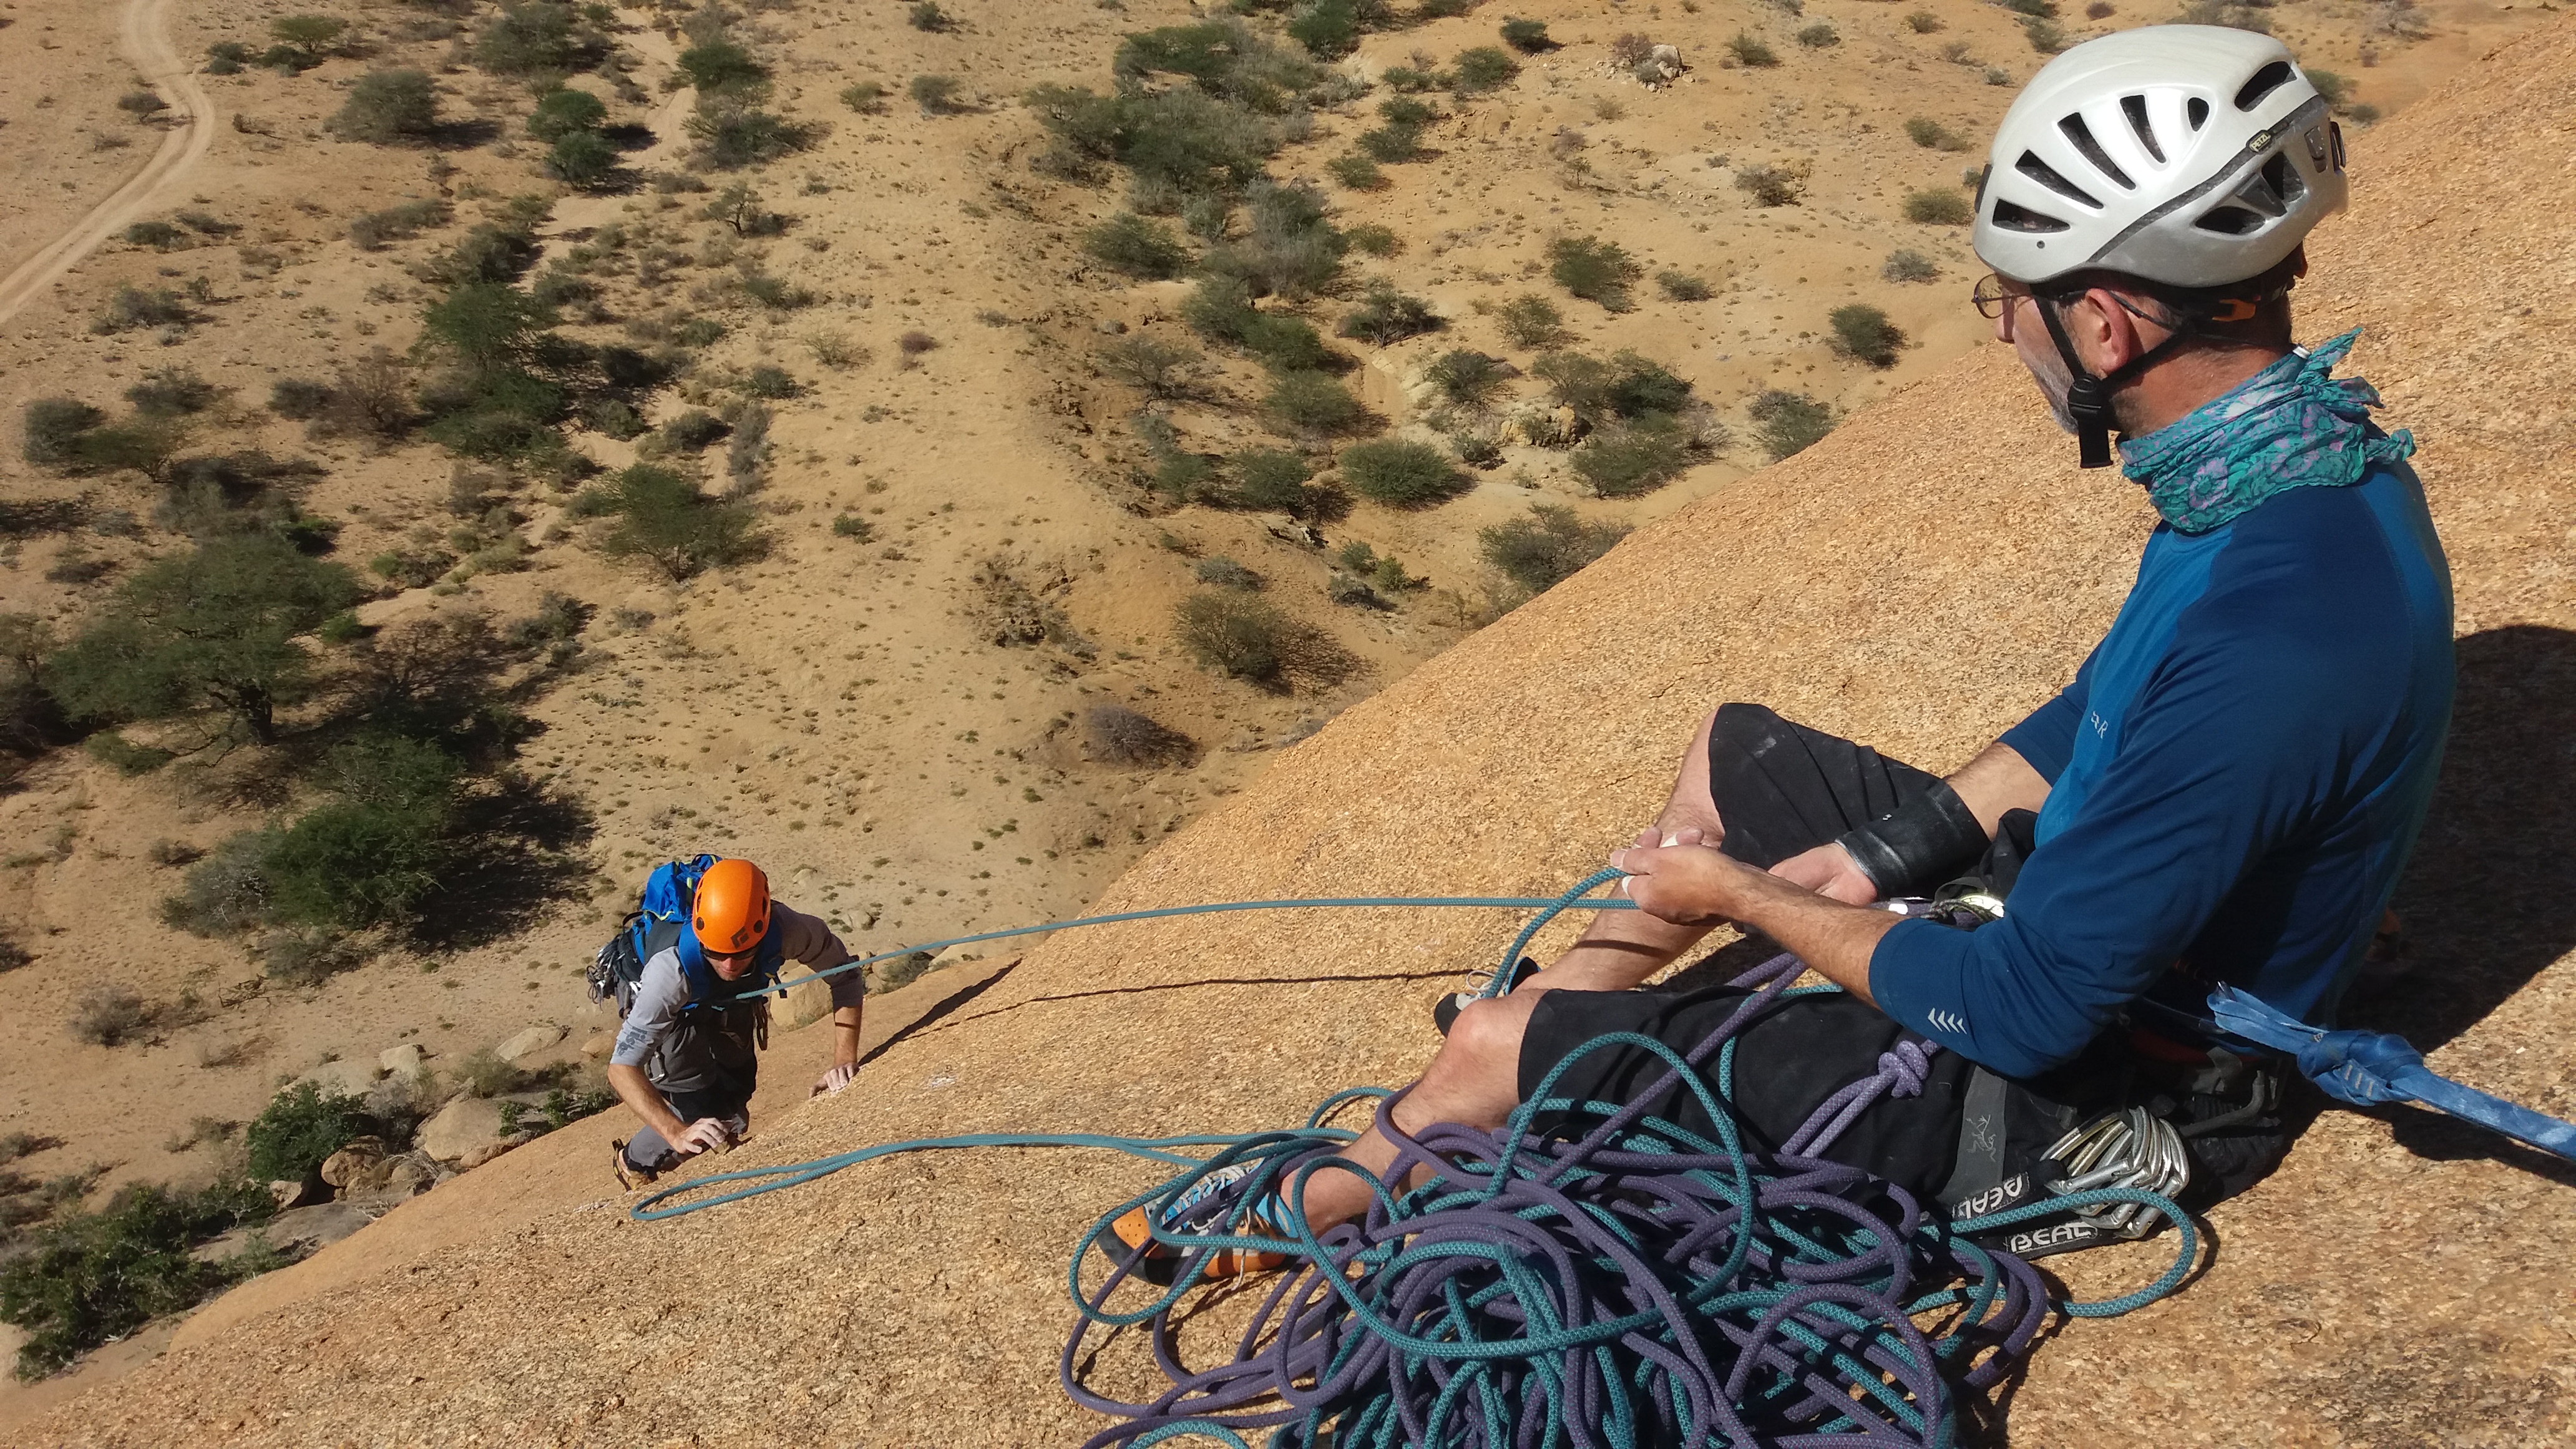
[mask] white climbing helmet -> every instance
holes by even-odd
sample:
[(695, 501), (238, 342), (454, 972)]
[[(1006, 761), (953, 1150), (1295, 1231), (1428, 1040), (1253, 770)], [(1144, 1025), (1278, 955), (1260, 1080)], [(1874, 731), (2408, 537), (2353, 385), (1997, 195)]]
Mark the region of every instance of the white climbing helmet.
[(1979, 258), (2002, 275), (2030, 286), (2084, 268), (2105, 269), (2177, 287), (2208, 288), (2246, 280), (2285, 260), (2320, 219), (2347, 204), (2343, 143), (2323, 98), (2278, 39), (2225, 27), (2160, 24), (2108, 35), (2073, 47), (2044, 66), (2022, 90), (1998, 129), (1980, 190), (1973, 242)]

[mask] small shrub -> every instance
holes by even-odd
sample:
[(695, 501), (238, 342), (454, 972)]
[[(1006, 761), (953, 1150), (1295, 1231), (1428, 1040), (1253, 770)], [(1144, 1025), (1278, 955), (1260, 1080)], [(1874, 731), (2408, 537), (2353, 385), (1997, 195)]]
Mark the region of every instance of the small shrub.
[(1756, 436), (1774, 461), (1794, 455), (1822, 439), (1836, 424), (1830, 407), (1808, 395), (1775, 389), (1760, 393), (1749, 406), (1749, 415), (1757, 425)]
[(244, 831), (227, 838), (188, 869), (180, 891), (162, 902), (161, 915), (166, 924), (202, 937), (229, 937), (254, 929), (268, 918), (269, 889), (264, 864), (269, 837), (266, 831)]
[(452, 217), (449, 204), (437, 197), (406, 202), (375, 212), (362, 214), (350, 223), (348, 235), (353, 245), (363, 250), (378, 250), (388, 241), (411, 238), (426, 228), (445, 224)]
[(1161, 224), (1124, 211), (1084, 233), (1083, 249), (1100, 262), (1124, 274), (1142, 279), (1163, 280), (1180, 274), (1188, 268), (1191, 259), (1187, 248)]
[(1300, 455), (1282, 451), (1261, 449), (1236, 454), (1229, 462), (1236, 481), (1226, 501), (1237, 507), (1303, 516), (1315, 512), (1313, 492), (1307, 485), (1315, 469)]
[(1928, 34), (1937, 33), (1946, 27), (1939, 15), (1927, 10), (1915, 10), (1904, 17), (1904, 23), (1911, 32), (1918, 34)]
[(1726, 53), (1739, 65), (1754, 68), (1773, 68), (1781, 64), (1778, 54), (1765, 44), (1744, 32), (1740, 31), (1725, 44)]
[(478, 34), (473, 49), (474, 63), (491, 74), (514, 77), (567, 74), (590, 68), (606, 50), (602, 39), (580, 28), (580, 18), (570, 4), (552, 0), (526, 0), (515, 4), (506, 3)]
[(1665, 270), (1658, 273), (1656, 281), (1664, 296), (1671, 301), (1705, 301), (1714, 294), (1710, 285), (1696, 275), (1676, 270)]
[(527, 133), (537, 140), (552, 143), (574, 133), (599, 130), (606, 118), (606, 105), (588, 91), (559, 86), (540, 97), (526, 125)]
[(1218, 587), (1257, 592), (1264, 583), (1262, 576), (1238, 561), (1221, 556), (1199, 560), (1193, 567), (1194, 578), (1200, 583)]
[(2350, 79), (2338, 73), (2316, 69), (2308, 69), (2304, 73), (2331, 110), (2341, 114), (2348, 110), (2355, 86)]
[(204, 850), (192, 844), (164, 838), (156, 840), (147, 848), (146, 856), (153, 864), (169, 868), (183, 867), (201, 859), (205, 854)]
[(676, 582), (713, 568), (748, 562), (766, 554), (767, 542), (749, 505), (706, 498), (691, 478), (675, 469), (639, 463), (619, 474), (607, 495), (608, 510), (619, 520), (602, 544), (611, 557), (641, 557), (655, 564)]
[(1180, 645), (1202, 665), (1282, 694), (1300, 686), (1331, 687), (1359, 672), (1359, 661), (1324, 632), (1291, 617), (1259, 597), (1232, 590), (1199, 592), (1182, 600), (1175, 610), (1175, 635)]
[(1878, 368), (1893, 367), (1907, 337), (1881, 309), (1865, 304), (1850, 304), (1833, 310), (1829, 317), (1833, 348), (1838, 354), (1856, 359)]
[(269, 933), (253, 952), (264, 978), (288, 986), (313, 986), (364, 961), (364, 953), (338, 933), (329, 930), (284, 929)]
[(2085, 9), (2086, 18), (2097, 21), (2106, 19), (2116, 13), (2114, 5), (2108, 0), (2092, 0)]
[(170, 222), (148, 220), (135, 222), (126, 227), (122, 235), (123, 240), (130, 245), (165, 251), (186, 245), (190, 240), (188, 233)]
[(844, 513), (835, 517), (831, 525), (832, 531), (836, 537), (846, 538), (861, 544), (873, 541), (875, 534), (874, 525), (868, 520), (857, 515)]
[(1563, 316), (1549, 300), (1535, 294), (1522, 294), (1498, 306), (1495, 313), (1507, 340), (1517, 347), (1542, 348), (1552, 345), (1563, 336)]
[(1926, 117), (1917, 116), (1908, 119), (1904, 124), (1905, 133), (1913, 143), (1921, 147), (1951, 152), (1968, 150), (1970, 143), (1939, 122)]
[(150, 1033), (160, 1013), (137, 992), (122, 986), (100, 983), (86, 987), (76, 999), (69, 1027), (76, 1041), (112, 1048)]
[(785, 369), (772, 365), (757, 365), (746, 372), (738, 385), (739, 390), (752, 397), (769, 400), (791, 399), (801, 395), (803, 389)]
[(1570, 465), (1598, 496), (1609, 498), (1633, 497), (1661, 487), (1689, 467), (1693, 460), (1690, 440), (1681, 425), (1665, 414), (1645, 414), (1633, 420), (1618, 421), (1598, 430), (1572, 454)]
[(1104, 344), (1098, 355), (1102, 371), (1116, 380), (1161, 398), (1176, 398), (1188, 394), (1205, 362), (1204, 354), (1193, 348), (1138, 334)]
[(543, 162), (546, 174), (569, 185), (586, 189), (598, 187), (612, 178), (618, 169), (618, 151), (606, 138), (594, 131), (576, 131), (555, 142)]
[(1626, 32), (1615, 37), (1608, 47), (1608, 59), (1612, 65), (1623, 69), (1632, 67), (1650, 57), (1654, 44), (1650, 36), (1637, 32)]
[(343, 105), (327, 124), (327, 128), (346, 139), (379, 144), (392, 144), (432, 135), (438, 127), (437, 94), (427, 73), (411, 69), (374, 70), (358, 80)]
[(849, 109), (862, 114), (875, 114), (881, 112), (890, 93), (883, 84), (872, 81), (863, 81), (844, 88), (839, 94), (839, 98)]
[(1350, 53), (1356, 46), (1362, 26), (1357, 0), (1313, 0), (1294, 13), (1285, 26), (1285, 33), (1318, 59), (1334, 59)]
[(1970, 199), (1955, 189), (1942, 188), (1921, 190), (1908, 194), (1903, 204), (1903, 213), (1906, 220), (1918, 224), (1952, 226), (1968, 225), (1974, 218), (1974, 208)]
[(1370, 160), (1392, 164), (1414, 161), (1420, 156), (1422, 136), (1420, 128), (1415, 126), (1388, 125), (1365, 132), (1355, 142)]
[(663, 423), (660, 433), (667, 446), (677, 451), (696, 452), (721, 439), (731, 431), (730, 425), (703, 409), (689, 409)]
[(1365, 409), (1339, 380), (1320, 371), (1294, 370), (1280, 373), (1264, 403), (1277, 422), (1296, 430), (1331, 435), (1355, 430), (1367, 417)]
[(1185, 765), (1196, 757), (1196, 744), (1187, 735), (1170, 728), (1137, 711), (1115, 704), (1092, 706), (1083, 717), (1083, 736), (1090, 756), (1102, 763), (1124, 766), (1152, 766)]
[(912, 100), (928, 115), (949, 115), (965, 109), (960, 97), (963, 83), (954, 77), (943, 75), (918, 75), (909, 82), (908, 92)]
[(220, 400), (223, 391), (187, 368), (165, 367), (148, 371), (143, 380), (129, 387), (124, 395), (139, 413), (160, 417), (177, 417), (202, 412)]
[(1360, 307), (1345, 315), (1337, 330), (1340, 336), (1362, 340), (1384, 347), (1402, 339), (1439, 329), (1443, 323), (1426, 300), (1403, 293), (1383, 279), (1371, 281)]
[(1388, 184), (1386, 175), (1377, 162), (1366, 155), (1352, 153), (1333, 158), (1325, 163), (1326, 172), (1339, 184), (1351, 190), (1370, 191), (1381, 189)]
[(2066, 49), (2072, 42), (2063, 27), (2054, 20), (2034, 16), (2023, 19), (2022, 24), (2027, 41), (2038, 54), (2053, 55)]
[(152, 773), (176, 757), (173, 751), (134, 743), (116, 731), (108, 730), (93, 735), (84, 742), (84, 751), (127, 777)]
[(688, 121), (686, 130), (698, 143), (698, 154), (707, 166), (719, 170), (732, 170), (776, 160), (809, 147), (817, 137), (813, 129), (790, 121), (753, 105), (731, 103), (702, 107)]
[(1454, 466), (1449, 457), (1436, 447), (1408, 439), (1387, 439), (1356, 444), (1344, 450), (1338, 460), (1344, 481), (1360, 496), (1396, 508), (1422, 508), (1444, 502), (1470, 489), (1473, 481)]
[(1798, 204), (1806, 192), (1806, 170), (1799, 166), (1763, 163), (1739, 168), (1734, 183), (1735, 188), (1748, 194), (1759, 206), (1772, 207)]
[(120, 97), (116, 103), (117, 108), (140, 119), (158, 114), (169, 109), (168, 104), (157, 92), (145, 89), (131, 91)]
[(1496, 47), (1482, 46), (1461, 51), (1454, 60), (1452, 88), (1460, 97), (1469, 96), (1497, 89), (1510, 84), (1519, 74), (1520, 66), (1507, 51)]
[(1472, 350), (1458, 349), (1442, 354), (1425, 369), (1424, 378), (1434, 385), (1445, 404), (1479, 412), (1489, 406), (1508, 388), (1507, 370), (1500, 360)]
[(1935, 281), (1939, 275), (1939, 268), (1930, 258), (1919, 252), (1909, 249), (1901, 249), (1891, 253), (1883, 264), (1881, 274), (1884, 280), (1896, 283), (1917, 283)]
[(189, 1248), (242, 1222), (257, 1222), (273, 1210), (264, 1188), (233, 1181), (193, 1192), (142, 1184), (121, 1189), (100, 1212), (70, 1211), (29, 1236), (25, 1249), (0, 1264), (0, 1319), (25, 1330), (15, 1369), (21, 1379), (35, 1380), (70, 1366), (82, 1352), (125, 1337), (153, 1320), (185, 1312), (214, 1292), (267, 1264), (199, 1262)]
[(303, 1180), (318, 1172), (322, 1163), (357, 1137), (376, 1130), (359, 1097), (323, 1093), (311, 1081), (304, 1081), (276, 1094), (244, 1131), (244, 1143), (248, 1156), (247, 1170), (253, 1181)]
[(196, 313), (178, 293), (169, 289), (140, 289), (129, 284), (121, 286), (94, 318), (90, 330), (95, 334), (109, 335), (142, 328), (184, 327), (198, 320)]
[(1555, 49), (1556, 45), (1548, 34), (1544, 21), (1511, 18), (1503, 21), (1500, 27), (1500, 37), (1507, 45), (1525, 54), (1540, 54)]
[(1811, 49), (1828, 48), (1840, 44), (1839, 34), (1831, 24), (1820, 21), (1804, 27), (1796, 32), (1795, 38), (1801, 46)]
[(1594, 302), (1615, 313), (1633, 309), (1628, 288), (1643, 275), (1643, 269), (1618, 244), (1588, 237), (1560, 237), (1548, 245), (1551, 277), (1571, 295)]
[(1520, 588), (1532, 595), (1546, 591), (1602, 556), (1630, 531), (1623, 525), (1586, 523), (1569, 506), (1536, 504), (1528, 516), (1479, 530), (1479, 549), (1486, 562)]
[(2357, 123), (2366, 125), (2375, 123), (2382, 118), (2383, 112), (2379, 106), (2369, 103), (2354, 103), (2345, 108), (2343, 115)]
[(914, 29), (926, 32), (940, 32), (952, 28), (954, 23), (935, 0), (919, 0), (909, 8), (908, 22)]

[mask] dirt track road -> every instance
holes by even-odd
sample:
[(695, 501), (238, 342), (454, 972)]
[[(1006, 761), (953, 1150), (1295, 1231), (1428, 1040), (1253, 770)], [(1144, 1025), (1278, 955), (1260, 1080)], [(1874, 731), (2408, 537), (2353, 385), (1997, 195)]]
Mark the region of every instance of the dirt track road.
[(172, 50), (164, 25), (165, 12), (173, 0), (129, 0), (123, 14), (119, 50), (177, 114), (158, 149), (132, 177), (62, 234), (20, 262), (0, 283), (0, 322), (4, 324), (98, 246), (155, 205), (208, 152), (216, 133), (216, 108), (189, 65)]

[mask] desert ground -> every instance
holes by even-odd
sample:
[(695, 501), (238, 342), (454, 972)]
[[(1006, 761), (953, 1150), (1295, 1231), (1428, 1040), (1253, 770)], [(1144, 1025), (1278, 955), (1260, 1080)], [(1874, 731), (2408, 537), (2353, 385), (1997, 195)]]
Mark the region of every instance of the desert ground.
[[(544, 172), (529, 83), (474, 61), (489, 5), (223, 8), (165, 0), (108, 8), (28, 0), (0, 9), (0, 445), (0, 609), (72, 638), (151, 562), (189, 547), (164, 477), (25, 462), (18, 430), (28, 403), (70, 397), (119, 414), (126, 389), (178, 368), (214, 389), (184, 424), (184, 450), (309, 461), (284, 485), (371, 591), (354, 613), (375, 646), (311, 643), (315, 658), (354, 669), (404, 639), (480, 640), (467, 621), (559, 620), (539, 642), (441, 664), (510, 711), (509, 787), (550, 804), (544, 875), (481, 933), (377, 930), (342, 970), (290, 977), (245, 938), (192, 935), (163, 918), (195, 857), (310, 805), (314, 788), (282, 765), (330, 699), (284, 715), (285, 745), (246, 744), (183, 715), (127, 726), (124, 737), (177, 758), (137, 774), (65, 737), (22, 751), (0, 810), (13, 1009), (0, 1024), (0, 1128), (47, 1144), (11, 1166), (35, 1178), (84, 1173), (93, 1201), (124, 1183), (210, 1178), (235, 1126), (301, 1073), (416, 1041), (438, 1071), (539, 1022), (570, 1030), (521, 1066), (583, 1072), (609, 1016), (585, 998), (581, 970), (654, 861), (704, 849), (762, 861), (784, 900), (825, 914), (863, 952), (1074, 914), (1201, 815), (1307, 751), (1315, 727), (1400, 682), (1516, 602), (1478, 538), (1544, 503), (1589, 524), (1644, 528), (1723, 498), (1729, 520), (1827, 503), (1849, 476), (1771, 462), (1748, 406), (1772, 389), (1807, 395), (1847, 424), (1902, 393), (1915, 413), (2007, 378), (1959, 368), (1987, 334), (1963, 298), (1977, 271), (1962, 227), (1905, 220), (1909, 195), (1958, 187), (2036, 55), (2019, 14), (1986, 4), (1843, 1), (1515, 7), (1556, 42), (1488, 91), (1431, 90), (1420, 148), (1364, 190), (1333, 172), (1414, 72), (1495, 41), (1498, 4), (1363, 36), (1266, 172), (1313, 188), (1343, 231), (1382, 230), (1311, 298), (1274, 300), (1330, 333), (1376, 280), (1428, 303), (1438, 328), (1388, 342), (1334, 337), (1369, 428), (1438, 446), (1481, 427), (1493, 449), (1445, 502), (1288, 516), (1145, 486), (1160, 461), (1276, 447), (1331, 465), (1355, 439), (1297, 431), (1264, 411), (1262, 367), (1188, 327), (1189, 279), (1133, 280), (1086, 252), (1085, 234), (1128, 205), (1125, 179), (1052, 170), (1036, 86), (1106, 87), (1125, 34), (1205, 18), (1178, 3), (961, 4), (928, 30), (893, 3), (760, 3), (728, 23), (806, 144), (761, 164), (712, 165), (687, 127), (705, 105), (675, 69), (704, 11), (593, 7), (608, 61), (567, 78), (602, 101), (626, 182), (584, 191)], [(765, 409), (769, 444), (723, 487), (767, 534), (766, 554), (685, 576), (610, 552), (572, 470), (468, 458), (424, 435), (313, 427), (276, 409), (276, 387), (387, 359), (417, 383), (422, 319), (476, 225), (509, 223), (532, 242), (524, 288), (564, 274), (563, 337), (678, 356), (627, 426), (590, 414), (563, 423), (571, 453), (604, 471), (673, 458), (725, 473), (725, 446), (665, 444), (668, 423)], [(2546, 6), (2297, 0), (2262, 13), (2305, 62), (2353, 81), (2355, 176), (2367, 186), (2376, 132), (2549, 16)], [(1602, 497), (1573, 461), (1494, 420), (1547, 402), (1535, 359), (1547, 349), (1640, 354), (1689, 383), (1710, 430), (1676, 477), (1629, 497)], [(1347, 656), (1334, 676), (1251, 683), (1204, 665), (1175, 636), (1175, 607), (1246, 572), (1267, 601)], [(361, 76), (397, 67), (434, 77), (440, 128), (388, 145), (330, 128)], [(1731, 591), (1757, 631), (1767, 593), (1806, 582), (1741, 548), (1700, 559), (1666, 550), (1665, 592)], [(1549, 276), (1552, 241), (1613, 240), (1641, 267), (1627, 311), (1570, 295)], [(1104, 349), (1143, 338), (1207, 353), (1190, 386), (1158, 399), (1104, 366)], [(323, 14), (348, 25), (310, 64), (208, 68), (218, 45), (265, 50), (281, 17)], [(1425, 384), (1432, 362), (1464, 348), (1503, 364), (1502, 395), (1463, 424)], [(1104, 759), (1089, 711), (1132, 708), (1192, 742), (1156, 761)], [(133, 993), (146, 1020), (117, 1045), (78, 1041), (66, 1023), (99, 987)], [(1882, 366), (1835, 347), (1829, 312), (1876, 306), (1904, 337)], [(1609, 57), (1628, 35), (1677, 46), (1687, 70), (1652, 88)], [(108, 328), (122, 290), (185, 292), (184, 320)], [(1504, 304), (1532, 294), (1558, 312), (1555, 342), (1514, 341)], [(2068, 36), (2173, 17), (2124, 3), (2062, 18)], [(1765, 166), (1796, 179), (1798, 199), (1766, 206), (1738, 182)], [(1409, 825), (1438, 838), (1467, 806), (1416, 797)], [(1395, 563), (1355, 595), (1342, 550), (1358, 543)], [(408, 206), (439, 217), (353, 241), (352, 222)], [(1489, 709), (1508, 720), (1552, 685), (1501, 680)], [(736, 182), (754, 187), (749, 224), (713, 205)], [(1885, 447), (1846, 467), (1934, 468)], [(920, 76), (954, 77), (954, 98), (915, 104)], [(1928, 262), (1928, 281), (1889, 280), (1895, 251)], [(1737, 35), (1766, 43), (1778, 65), (1737, 64)], [(1787, 631), (1769, 647), (1786, 659), (1828, 643)]]

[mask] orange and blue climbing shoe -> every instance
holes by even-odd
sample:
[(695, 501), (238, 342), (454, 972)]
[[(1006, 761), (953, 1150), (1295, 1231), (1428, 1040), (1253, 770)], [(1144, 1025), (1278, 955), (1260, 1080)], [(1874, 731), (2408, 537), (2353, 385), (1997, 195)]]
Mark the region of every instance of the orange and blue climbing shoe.
[[(1264, 1193), (1236, 1218), (1250, 1183), (1264, 1163), (1245, 1160), (1207, 1175), (1161, 1212), (1166, 1231), (1194, 1234), (1289, 1238), (1286, 1207), (1275, 1193)], [(1168, 1286), (1176, 1277), (1188, 1250), (1153, 1239), (1151, 1225), (1155, 1205), (1147, 1203), (1121, 1216), (1111, 1225), (1120, 1248), (1110, 1250), (1114, 1259), (1132, 1265), (1135, 1275), (1159, 1286)], [(1220, 1279), (1276, 1270), (1288, 1264), (1289, 1254), (1253, 1250), (1217, 1249), (1210, 1254), (1203, 1277)]]

